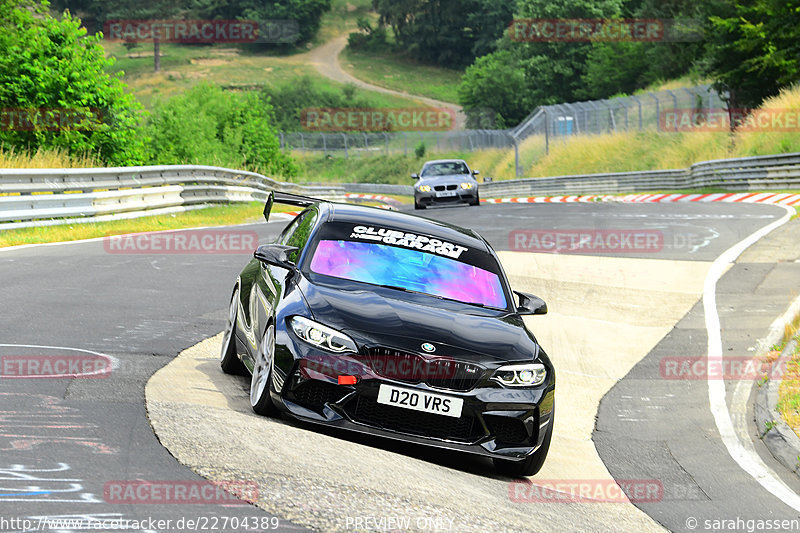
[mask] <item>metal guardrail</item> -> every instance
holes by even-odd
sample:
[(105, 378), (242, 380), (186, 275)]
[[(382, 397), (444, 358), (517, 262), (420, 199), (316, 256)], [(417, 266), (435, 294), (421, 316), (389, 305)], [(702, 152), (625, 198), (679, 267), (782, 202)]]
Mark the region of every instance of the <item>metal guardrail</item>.
[(264, 201), (269, 190), (302, 194), (331, 199), (343, 199), (345, 188), (339, 185), (307, 186), (282, 182), (254, 173), (217, 167), (185, 165), (177, 166), (126, 167), (82, 169), (0, 169), (0, 229), (95, 220), (99, 219), (128, 218), (147, 215), (156, 210), (161, 213), (175, 212), (213, 203)]
[[(184, 165), (87, 169), (0, 169), (0, 229), (140, 216), (184, 210), (215, 203), (263, 201), (270, 190), (301, 194), (334, 200), (343, 199), (346, 193), (389, 194), (413, 195), (413, 186), (382, 184), (303, 185), (277, 181), (259, 174), (217, 167)], [(601, 194), (609, 194), (717, 187), (738, 191), (800, 188), (800, 153), (701, 162), (686, 169), (532, 178), (489, 182), (481, 184), (481, 197)]]
[(715, 187), (736, 191), (785, 189), (800, 188), (800, 153), (717, 160), (698, 163), (687, 169), (563, 176), (497, 181), (481, 185), (481, 194), (485, 197), (599, 194), (610, 194), (644, 192), (663, 190), (686, 190)]

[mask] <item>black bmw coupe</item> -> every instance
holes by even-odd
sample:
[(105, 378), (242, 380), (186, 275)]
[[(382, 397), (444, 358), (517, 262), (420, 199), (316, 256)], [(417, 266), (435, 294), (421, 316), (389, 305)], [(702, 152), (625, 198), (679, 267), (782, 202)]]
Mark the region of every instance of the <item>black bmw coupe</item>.
[(263, 213), (268, 219), (273, 201), (305, 207), (273, 244), (260, 245), (234, 284), (221, 354), (221, 367), (226, 373), (251, 375), (250, 401), (254, 411), (265, 416), (283, 412), (301, 420), (370, 434), (492, 457), (497, 471), (510, 476), (531, 476), (540, 470), (548, 452), (554, 423), (555, 369), (521, 316), (548, 312), (545, 303), (535, 296), (512, 291), (497, 256), (485, 239), (474, 231), (403, 213), (276, 193), (269, 196)]

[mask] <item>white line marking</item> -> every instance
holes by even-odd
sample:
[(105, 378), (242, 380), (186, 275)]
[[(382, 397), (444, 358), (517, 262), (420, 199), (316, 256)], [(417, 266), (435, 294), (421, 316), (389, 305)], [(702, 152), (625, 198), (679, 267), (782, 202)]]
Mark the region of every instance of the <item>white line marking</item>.
[[(709, 401), (711, 411), (722, 440), (732, 458), (749, 474), (768, 491), (795, 510), (800, 512), (800, 497), (787, 486), (761, 459), (753, 450), (748, 450), (737, 437), (726, 401), (725, 381), (715, 379), (709, 374), (708, 379)], [(708, 337), (707, 355), (708, 365), (721, 363), (723, 356), (719, 314), (716, 307), (716, 284), (723, 274), (727, 265), (734, 262), (747, 248), (772, 231), (789, 221), (797, 213), (793, 208), (783, 207), (787, 212), (782, 218), (760, 229), (727, 250), (714, 261), (704, 282), (703, 306)]]
[[(74, 351), (86, 353), (103, 357), (109, 359), (110, 369), (102, 369), (91, 372), (72, 374), (57, 374), (47, 375), (48, 378), (64, 378), (85, 377), (95, 375), (100, 375), (120, 368), (120, 363), (118, 358), (102, 353), (89, 350), (76, 348), (57, 346), (18, 344), (0, 344), (0, 348), (7, 347), (29, 348), (55, 350)], [(11, 376), (4, 376), (0, 375), (0, 378), (4, 377), (8, 378)], [(40, 376), (24, 376), (34, 378)]]

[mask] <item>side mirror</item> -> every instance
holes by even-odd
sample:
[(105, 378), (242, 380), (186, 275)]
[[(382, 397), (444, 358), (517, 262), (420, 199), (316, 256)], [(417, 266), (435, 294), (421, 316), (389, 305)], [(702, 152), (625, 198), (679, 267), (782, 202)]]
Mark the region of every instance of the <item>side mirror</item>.
[(267, 198), (263, 212), (264, 217), (267, 222), (269, 222), (269, 216), (273, 205), (274, 199), (274, 195), (271, 190), (268, 194)]
[(472, 170), (472, 175), (478, 175), (480, 174), (479, 170)]
[(536, 296), (518, 291), (513, 291), (519, 298), (520, 302), (516, 312), (521, 315), (542, 315), (547, 314), (547, 305), (542, 299)]
[(411, 173), (411, 178), (417, 180), (415, 179), (419, 179), (419, 175), (415, 173), (413, 173), (412, 175)]
[(258, 247), (253, 254), (255, 258), (264, 263), (295, 271), (296, 265), (288, 259), (289, 254), (299, 249), (296, 247), (278, 244), (265, 244)]

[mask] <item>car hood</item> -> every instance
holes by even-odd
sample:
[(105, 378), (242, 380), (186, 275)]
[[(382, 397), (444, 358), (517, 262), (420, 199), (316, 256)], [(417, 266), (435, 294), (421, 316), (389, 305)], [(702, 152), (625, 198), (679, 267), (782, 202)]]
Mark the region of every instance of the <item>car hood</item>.
[(439, 176), (423, 177), (419, 179), (418, 183), (432, 186), (466, 182), (478, 183), (473, 176), (465, 174), (455, 174), (453, 175), (443, 175)]
[(415, 353), (422, 353), (421, 344), (431, 342), (437, 349), (435, 353), (474, 361), (494, 360), (503, 362), (535, 360), (542, 352), (535, 339), (527, 329), (519, 316), (458, 303), (439, 300), (424, 295), (404, 293), (396, 290), (377, 287), (373, 290), (333, 287), (312, 283), (304, 277), (299, 286), (314, 319), (348, 334), (360, 345), (384, 346)]

